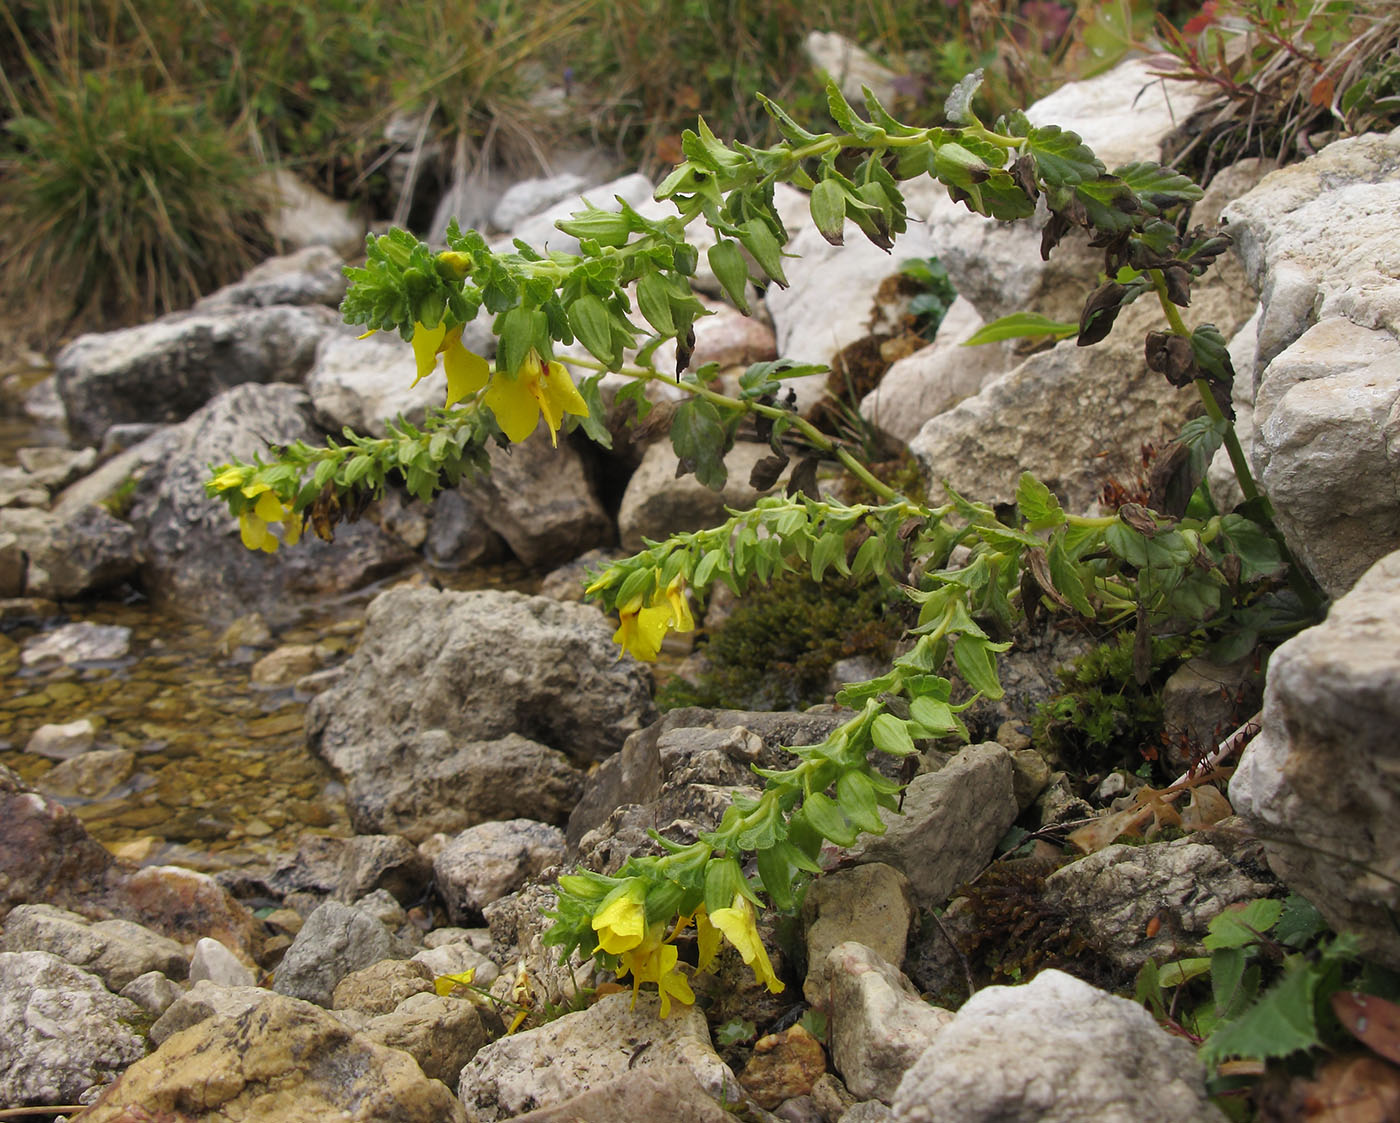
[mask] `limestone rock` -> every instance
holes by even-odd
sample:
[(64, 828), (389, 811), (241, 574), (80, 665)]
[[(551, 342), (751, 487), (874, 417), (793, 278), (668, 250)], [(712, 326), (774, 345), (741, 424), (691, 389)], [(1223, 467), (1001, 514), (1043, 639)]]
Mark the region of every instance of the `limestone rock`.
[(178, 427), (176, 447), (141, 480), (132, 511), (132, 521), (144, 538), (146, 562), (142, 572), (143, 583), (156, 605), (223, 623), (256, 609), (275, 624), (291, 617), (298, 598), (348, 590), (401, 566), (410, 556), (403, 547), (366, 520), (336, 527), (336, 542), (327, 544), (308, 534), (295, 548), (280, 549), (274, 556), (248, 550), (241, 544), (237, 522), (222, 504), (211, 502), (203, 488), (210, 464), (238, 458), (247, 463), (270, 443), (287, 444), (299, 439), (318, 445), (322, 438), (309, 422), (307, 396), (295, 387), (279, 384), (238, 386), (214, 399)]
[(324, 305), (337, 308), (349, 284), (343, 272), (344, 258), (328, 245), (315, 244), (290, 253), (269, 258), (252, 268), (239, 280), (201, 298), (194, 306), (196, 312), (211, 312), (243, 307), (266, 307), (276, 305)]
[[(1400, 545), (1400, 354), (1392, 354), (1359, 369), (1341, 369), (1327, 376), (1298, 382), (1279, 397), (1257, 428), (1253, 451), (1259, 482), (1273, 503), (1277, 523), (1292, 551), (1331, 596), (1341, 596), (1372, 563)], [(1271, 367), (1266, 370), (1263, 390), (1269, 387)], [(1338, 366), (1347, 367), (1355, 358), (1344, 358)], [(1289, 359), (1286, 351), (1275, 364)]]
[(904, 1074), (932, 1044), (954, 1015), (924, 1002), (910, 982), (897, 969), (873, 951), (856, 942), (838, 943), (827, 956), (828, 993), (823, 1006), (827, 1012), (833, 1065), (853, 1095), (890, 1102)]
[(456, 742), (485, 741), (515, 733), (583, 759), (598, 759), (618, 749), (627, 735), (650, 719), (652, 709), (644, 672), (631, 662), (618, 662), (610, 638), (614, 626), (594, 608), (513, 593), (491, 592), (454, 593), (401, 587), (381, 595), (370, 604), (364, 635), (341, 684), (311, 700), (306, 725), (312, 746), (350, 782), (377, 769), (394, 770), (417, 738), (444, 735)]
[(537, 430), (530, 438), (507, 449), (490, 447), (491, 472), (470, 484), (470, 500), (487, 526), (499, 534), (519, 560), (529, 567), (557, 565), (597, 546), (612, 543), (613, 526), (599, 499), (583, 459), (567, 437), (554, 448), (542, 428)]
[(430, 865), (405, 838), (395, 835), (357, 835), (347, 839), (318, 836), (304, 837), (294, 856), (280, 860), (267, 879), (271, 893), (282, 896), (296, 892), (307, 892), (351, 903), (378, 889), (387, 889), (400, 903), (417, 901), (427, 888), (431, 877)]
[(1395, 730), (1400, 719), (1400, 551), (1377, 562), (1332, 606), (1324, 623), (1300, 633), (1273, 652), (1266, 684), (1261, 734), (1250, 743), (1230, 784), (1230, 801), (1265, 842), (1270, 865), (1287, 884), (1317, 906), (1334, 929), (1360, 935), (1363, 954), (1400, 970), (1400, 940), (1390, 919), (1400, 908), (1400, 848), (1393, 825), (1400, 814), (1400, 778)]
[(6, 952), (46, 952), (101, 979), (110, 991), (117, 992), (142, 974), (155, 970), (173, 979), (183, 978), (187, 971), (184, 950), (175, 942), (131, 921), (111, 919), (94, 923), (79, 914), (50, 905), (34, 904), (15, 907), (5, 920), (0, 946)]
[(1276, 893), (1278, 889), (1257, 864), (1251, 869), (1247, 851), (1233, 858), (1195, 835), (1169, 842), (1139, 846), (1115, 845), (1088, 855), (1054, 872), (1045, 882), (1046, 904), (1070, 917), (1076, 929), (1097, 952), (1126, 971), (1136, 971), (1150, 958), (1160, 963), (1184, 957), (1209, 954), (1200, 943), (1211, 920), (1232, 905)]
[(664, 1119), (684, 1120), (688, 1123), (732, 1123), (735, 1116), (724, 1108), (702, 1087), (688, 1068), (679, 1065), (632, 1070), (605, 1082), (593, 1084), (588, 1090), (552, 1106), (539, 1108), (513, 1117), (516, 1123), (652, 1123)]
[[(1142, 353), (1145, 334), (1160, 325), (1161, 310), (1145, 298), (1124, 309), (1108, 338), (1092, 347), (1078, 347), (1073, 339), (1033, 355), (972, 397), (929, 420), (909, 444), (925, 476), (935, 488), (945, 479), (958, 493), (991, 503), (1013, 502), (1019, 474), (1028, 470), (1051, 488), (1072, 511), (1090, 510), (1109, 478), (1131, 479), (1139, 469), (1142, 444), (1164, 445), (1200, 406), (1195, 391), (1170, 389), (1160, 375), (1148, 370)], [(1234, 263), (1224, 260), (1192, 290), (1193, 322), (1213, 322), (1228, 339), (1248, 320), (1256, 307)]]
[[(925, 227), (914, 224), (899, 238), (897, 255), (890, 255), (867, 240), (853, 223), (846, 222), (844, 246), (830, 245), (808, 218), (795, 232), (786, 250), (797, 258), (783, 260), (790, 287), (770, 286), (764, 301), (773, 321), (779, 355), (795, 361), (830, 366), (838, 353), (851, 344), (871, 334), (871, 324), (878, 316), (880, 286), (899, 271), (900, 262), (911, 257), (930, 257), (937, 251)], [(798, 409), (804, 411), (817, 402), (825, 392), (826, 374), (784, 379), (784, 387), (795, 390)]]
[(285, 169), (278, 169), (269, 173), (266, 187), (274, 202), (265, 219), (269, 232), (282, 243), (294, 249), (322, 245), (331, 247), (339, 253), (348, 256), (363, 252), (366, 229), (364, 223), (355, 217), (346, 202), (330, 198)]
[(135, 574), (140, 566), (139, 546), (133, 528), (98, 506), (88, 506), (62, 517), (47, 511), (0, 512), (0, 529), (14, 532), (28, 562), (23, 588), (28, 595), (60, 600), (72, 599), (115, 586)]
[(98, 978), (44, 951), (0, 952), (0, 1024), (6, 1028), (0, 1035), (0, 1101), (8, 1105), (72, 1104), (92, 1086), (104, 1084), (145, 1054), (145, 1044), (131, 1027), (143, 1016), (136, 1004), (110, 993)]
[(838, 944), (853, 941), (869, 948), (889, 963), (900, 964), (904, 960), (909, 929), (914, 917), (909, 880), (895, 868), (877, 862), (831, 872), (811, 883), (803, 903), (808, 973), (803, 989), (805, 999), (814, 1006), (825, 1005), (828, 988), (826, 965), (828, 953)]
[(57, 387), (67, 410), (70, 431), (77, 441), (97, 444), (108, 427), (122, 422), (181, 421), (221, 392), (241, 383), (299, 382), (310, 367), (318, 343), (331, 330), (337, 319), (329, 309), (279, 306), (216, 314), (179, 313), (144, 325), (101, 334), (83, 334), (64, 348), (56, 359)]
[(254, 1009), (273, 996), (272, 991), (252, 986), (226, 986), (206, 979), (197, 981), (171, 1003), (152, 1026), (149, 1035), (153, 1044), (159, 1045), (171, 1036), (211, 1018), (226, 1021), (234, 1019), (248, 1011)]
[(1361, 327), (1400, 336), (1400, 234), (1381, 219), (1400, 202), (1400, 128), (1386, 134), (1374, 133), (1336, 141), (1305, 161), (1273, 171), (1251, 191), (1223, 211), (1238, 252), (1265, 308), (1259, 330), (1259, 361), (1262, 367), (1274, 359), (1315, 323), (1339, 315)]
[(252, 986), (256, 981), (252, 971), (221, 943), (208, 937), (198, 940), (189, 965), (189, 977), (191, 981), (208, 980), (227, 987)]
[(1099, 1123), (1135, 1123), (1144, 1118), (1167, 1118), (1185, 1123), (1223, 1123), (1224, 1116), (1206, 1099), (1203, 1068), (1189, 1042), (1166, 1034), (1142, 1006), (1100, 991), (1062, 972), (1049, 970), (1024, 987), (986, 987), (969, 1000), (903, 1078), (892, 1102), (894, 1118), (906, 1123), (1074, 1123), (1091, 1118)]
[(455, 1084), (463, 1068), (487, 1042), (493, 1028), (498, 1035), (504, 1028), (497, 1016), (466, 1000), (429, 993), (418, 993), (405, 998), (393, 1011), (374, 1018), (364, 1031), (366, 1037), (383, 1045), (406, 1052), (416, 1060), (425, 1075), (450, 1087)]
[(559, 828), (529, 819), (519, 818), (505, 821), (487, 822), (461, 832), (433, 859), (434, 878), (452, 924), (463, 924), (479, 914), (484, 906), (521, 887), (524, 882), (561, 861), (565, 852), (564, 834)]
[(739, 441), (724, 459), (729, 475), (723, 490), (715, 491), (702, 484), (692, 475), (676, 476), (678, 458), (669, 442), (658, 442), (648, 447), (639, 466), (628, 482), (618, 514), (619, 535), (624, 550), (641, 550), (643, 538), (662, 539), (673, 533), (711, 527), (727, 519), (727, 508), (749, 509), (764, 492), (757, 491), (748, 484), (754, 464), (773, 453), (768, 446)]
[(149, 971), (137, 977), (120, 990), (119, 994), (137, 1005), (153, 1022), (161, 1017), (172, 1004), (185, 993), (181, 986), (159, 971)]
[(893, 363), (883, 376), (878, 387), (865, 396), (860, 405), (861, 415), (882, 432), (905, 444), (912, 440), (926, 421), (981, 392), (986, 385), (1019, 364), (1013, 341), (968, 347), (963, 342), (984, 324), (973, 303), (960, 295), (950, 307), (932, 343)]
[(940, 906), (954, 888), (978, 873), (992, 858), (996, 845), (1017, 815), (1010, 753), (993, 741), (964, 748), (940, 771), (916, 777), (906, 788), (902, 815), (881, 809), (887, 828), (885, 835), (865, 837), (847, 852), (858, 862), (883, 862), (899, 870), (909, 879), (915, 905), (920, 908)]
[(388, 958), (402, 958), (404, 949), (380, 921), (362, 910), (334, 901), (326, 901), (312, 912), (283, 958), (274, 976), (273, 989), (279, 993), (327, 1007), (331, 1004), (336, 986), (346, 975)]
[(19, 466), (32, 475), (42, 486), (54, 490), (62, 489), (79, 477), (92, 470), (97, 461), (97, 452), (95, 448), (72, 449), (49, 446), (20, 448), (16, 454)]
[(531, 1109), (561, 1103), (579, 1091), (628, 1070), (641, 1071), (684, 1065), (711, 1097), (735, 1096), (738, 1088), (734, 1075), (713, 1051), (703, 1014), (696, 1007), (673, 1005), (669, 1018), (660, 1019), (658, 999), (644, 994), (633, 1008), (631, 994), (611, 994), (584, 1011), (565, 1016), (536, 1029), (505, 1037), (483, 1048), (462, 1071), (458, 1094), (472, 1123), (494, 1123)]
[(135, 767), (136, 755), (129, 749), (93, 749), (73, 758), (62, 761), (42, 777), (39, 782), (43, 791), (53, 795), (97, 800), (106, 796), (130, 777)]
[(414, 995), (434, 993), (433, 972), (423, 963), (412, 960), (386, 959), (346, 975), (335, 987), (331, 1006), (332, 1010), (354, 1010), (372, 1017), (390, 1013), (406, 999)]
[(889, 106), (897, 93), (895, 73), (881, 63), (868, 52), (842, 35), (834, 32), (810, 31), (804, 40), (803, 48), (814, 67), (839, 86), (844, 97), (855, 107), (864, 108), (863, 86), (869, 87), (882, 104)]
[(59, 724), (47, 724), (39, 726), (31, 735), (25, 746), (25, 752), (61, 761), (72, 759), (88, 753), (93, 748), (97, 731), (97, 725), (92, 718), (80, 718), (73, 721)]
[(21, 657), (22, 662), (27, 668), (55, 662), (70, 666), (111, 661), (123, 658), (128, 654), (131, 635), (130, 627), (111, 625), (98, 625), (83, 621), (63, 625), (53, 630), (34, 637), (25, 643)]
[(584, 177), (574, 172), (565, 172), (556, 176), (525, 179), (512, 184), (502, 195), (491, 214), (490, 222), (495, 229), (508, 232), (517, 228), (520, 223), (556, 203), (576, 196), (589, 186)]
[(144, 1114), (188, 1120), (240, 1119), (252, 1123), (274, 1123), (294, 1119), (334, 1119), (357, 1123), (463, 1123), (461, 1108), (441, 1084), (425, 1077), (415, 1060), (398, 1049), (386, 1048), (345, 1027), (334, 1016), (307, 1003), (268, 994), (256, 1006), (231, 1019), (209, 1019), (166, 1040), (156, 1052), (131, 1068), (84, 1114), (89, 1123), (115, 1123)]

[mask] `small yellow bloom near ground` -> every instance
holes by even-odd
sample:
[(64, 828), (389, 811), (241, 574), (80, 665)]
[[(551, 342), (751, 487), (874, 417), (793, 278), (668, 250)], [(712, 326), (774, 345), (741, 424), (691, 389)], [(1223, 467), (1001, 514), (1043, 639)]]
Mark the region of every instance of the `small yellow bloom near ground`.
[(552, 443), (557, 447), (557, 435), (565, 414), (588, 417), (588, 407), (564, 366), (556, 361), (545, 362), (532, 348), (519, 370), (514, 372), (496, 371), (491, 377), (482, 402), (492, 410), (501, 429), (512, 442), (521, 442), (533, 433), (542, 414), (549, 429)]
[(688, 632), (694, 630), (695, 624), (687, 599), (683, 579), (678, 576), (663, 590), (654, 590), (648, 603), (644, 604), (642, 595), (638, 595), (619, 607), (619, 627), (612, 639), (640, 661), (655, 661), (665, 636), (669, 630)]
[(665, 924), (657, 924), (650, 929), (646, 939), (637, 947), (620, 955), (620, 973), (630, 972), (633, 977), (633, 1003), (641, 983), (648, 982), (657, 984), (660, 1001), (660, 1011), (663, 1018), (669, 1015), (672, 997), (686, 1005), (692, 1005), (696, 998), (685, 976), (677, 970), (678, 950), (672, 943), (662, 940)]
[[(717, 929), (740, 953), (745, 963), (753, 969), (757, 980), (765, 985), (771, 993), (780, 993), (784, 988), (783, 983), (777, 979), (766, 951), (757, 931), (756, 917), (752, 903), (741, 894), (736, 894), (731, 907), (718, 909), (707, 917), (708, 924)], [(707, 942), (702, 933), (700, 967), (706, 967), (709, 961), (705, 957)], [(717, 945), (717, 941), (712, 936), (708, 942), (711, 960)]]
[(603, 951), (616, 956), (630, 950), (641, 944), (646, 933), (645, 908), (645, 884), (639, 880), (633, 880), (618, 890), (592, 918), (592, 927), (598, 934), (598, 942)]
[(417, 322), (411, 342), (416, 362), (416, 376), (413, 386), (436, 369), (437, 357), (441, 353), (448, 386), (446, 405), (449, 407), (485, 386), (489, 376), (489, 365), (485, 359), (466, 348), (462, 343), (463, 324), (448, 328), (444, 323), (430, 329)]

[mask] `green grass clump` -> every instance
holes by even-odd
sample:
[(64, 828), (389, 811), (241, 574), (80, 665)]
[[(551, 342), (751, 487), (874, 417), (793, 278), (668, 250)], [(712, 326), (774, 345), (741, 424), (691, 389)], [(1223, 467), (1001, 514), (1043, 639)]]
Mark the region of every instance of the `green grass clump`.
[(44, 69), (35, 60), (36, 92), (26, 111), (7, 122), (6, 182), (0, 200), (0, 213), (7, 235), (1, 266), (8, 300), (21, 302), (41, 318), (63, 321), (78, 315), (106, 320), (147, 316), (186, 305), (204, 291), (237, 277), (266, 246), (256, 209), (255, 165), (227, 130), (209, 117), (201, 104), (178, 93), (147, 90), (139, 77), (117, 71), (63, 74)]
[(904, 624), (886, 611), (887, 597), (876, 584), (857, 586), (850, 582), (818, 584), (796, 574), (779, 576), (766, 588), (751, 590), (703, 648), (711, 666), (696, 683), (674, 678), (658, 692), (657, 704), (665, 710), (689, 705), (754, 710), (801, 709), (826, 699), (830, 670), (838, 660), (859, 655), (888, 659)]

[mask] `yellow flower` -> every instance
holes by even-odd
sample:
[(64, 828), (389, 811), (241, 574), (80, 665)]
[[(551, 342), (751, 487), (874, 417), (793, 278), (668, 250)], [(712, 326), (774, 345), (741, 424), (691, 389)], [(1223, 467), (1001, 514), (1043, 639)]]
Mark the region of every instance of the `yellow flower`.
[(644, 607), (640, 594), (619, 609), (620, 625), (612, 639), (621, 646), (622, 651), (630, 652), (637, 660), (650, 662), (655, 661), (671, 620), (673, 610), (667, 604)]
[(244, 470), (240, 468), (228, 468), (210, 481), (210, 486), (217, 492), (229, 491), (242, 486), (244, 477)]
[(490, 379), (483, 401), (492, 411), (501, 429), (512, 442), (524, 441), (535, 429), (542, 414), (550, 430), (551, 441), (557, 448), (557, 432), (566, 413), (582, 417), (588, 416), (588, 408), (564, 366), (556, 361), (546, 363), (532, 348), (519, 370), (510, 374), (498, 370)]
[(648, 604), (644, 606), (640, 593), (619, 608), (619, 626), (612, 639), (639, 660), (650, 662), (656, 659), (667, 631), (673, 629), (679, 632), (691, 632), (695, 626), (685, 593), (683, 579), (677, 575), (663, 591), (653, 591)]
[(438, 354), (442, 354), (448, 387), (446, 403), (449, 407), (485, 386), (488, 380), (489, 366), (485, 359), (469, 350), (461, 343), (463, 324), (449, 328), (443, 322), (430, 330), (420, 323), (416, 323), (411, 343), (415, 357), (417, 371), (413, 386), (435, 370)]
[(708, 919), (740, 953), (746, 965), (751, 966), (758, 981), (763, 982), (771, 993), (780, 993), (785, 987), (776, 977), (766, 951), (757, 931), (755, 915), (752, 904), (741, 894), (736, 894), (731, 907), (714, 910)]
[[(291, 504), (281, 502), (265, 483), (257, 483), (244, 488), (244, 494), (250, 498), (255, 494), (259, 497), (252, 510), (244, 512), (239, 518), (241, 540), (248, 549), (274, 553), (280, 544), (295, 545), (301, 534), (301, 518), (294, 514)], [(283, 523), (281, 541), (272, 533), (269, 526), (273, 523)]]
[(640, 983), (651, 982), (657, 984), (660, 1000), (660, 1011), (663, 1018), (669, 1015), (672, 996), (687, 1005), (694, 1004), (695, 997), (685, 977), (677, 970), (678, 950), (673, 944), (660, 940), (665, 925), (656, 925), (649, 931), (647, 940), (638, 947), (621, 955), (621, 973), (631, 972), (633, 979), (633, 1005)]
[(592, 917), (592, 927), (598, 934), (598, 945), (609, 954), (618, 955), (635, 948), (641, 944), (646, 933), (645, 906), (646, 887), (642, 881), (635, 879), (630, 881)]
[(706, 970), (717, 955), (723, 934), (711, 923), (703, 905), (697, 909), (694, 919), (696, 924), (698, 949), (697, 960), (697, 970)]

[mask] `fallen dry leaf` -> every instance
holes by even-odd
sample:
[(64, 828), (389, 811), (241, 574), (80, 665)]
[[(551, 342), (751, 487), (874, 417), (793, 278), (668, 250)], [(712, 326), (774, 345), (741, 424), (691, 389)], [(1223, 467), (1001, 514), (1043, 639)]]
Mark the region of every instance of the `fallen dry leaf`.
[(1303, 1083), (1304, 1101), (1304, 1119), (1309, 1123), (1393, 1123), (1400, 1118), (1400, 1070), (1374, 1056), (1354, 1055), (1334, 1058), (1322, 1067), (1314, 1080)]
[(1332, 1008), (1342, 1025), (1359, 1040), (1380, 1056), (1400, 1066), (1400, 1006), (1375, 996), (1353, 991), (1335, 993), (1331, 1000)]

